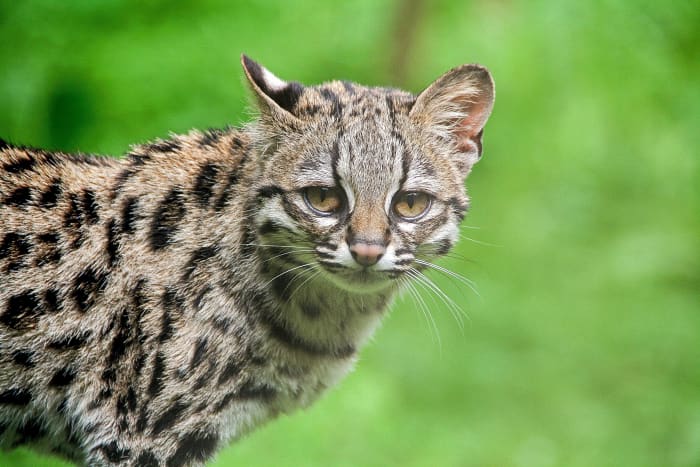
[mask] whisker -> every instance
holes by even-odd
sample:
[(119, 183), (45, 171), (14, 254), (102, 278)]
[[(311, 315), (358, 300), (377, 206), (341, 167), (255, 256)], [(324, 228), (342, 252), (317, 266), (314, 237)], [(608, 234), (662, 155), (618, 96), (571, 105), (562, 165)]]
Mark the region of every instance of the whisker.
[(436, 270), (442, 273), (451, 278), (457, 279), (458, 280), (467, 286), (480, 298), (482, 298), (477, 289), (476, 288), (477, 284), (473, 281), (455, 272), (443, 267), (427, 261), (419, 259), (416, 259), (415, 262), (417, 263)]

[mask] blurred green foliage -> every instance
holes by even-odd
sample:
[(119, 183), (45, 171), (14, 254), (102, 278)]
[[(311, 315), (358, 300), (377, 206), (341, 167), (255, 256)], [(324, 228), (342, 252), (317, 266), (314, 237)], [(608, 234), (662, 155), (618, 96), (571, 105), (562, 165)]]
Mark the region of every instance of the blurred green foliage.
[[(436, 296), (423, 292), (436, 322), (437, 334), (409, 295), (399, 300), (354, 373), (310, 410), (277, 420), (220, 454), (213, 465), (280, 466), (557, 466), (699, 466), (700, 462), (700, 9), (694, 0), (672, 2), (595, 0), (587, 2), (492, 0), (293, 2), (207, 0), (195, 2), (117, 0), (1, 1), (0, 11), (0, 136), (13, 142), (64, 150), (121, 154), (132, 144), (186, 130), (246, 122), (247, 96), (237, 61), (243, 51), (285, 78), (310, 83), (342, 77), (364, 83), (401, 86), (417, 92), (445, 70), (465, 62), (481, 62), (493, 70), (499, 94), (485, 137), (485, 155), (467, 182), (474, 202), (455, 255), (442, 264), (476, 281), (480, 296), (440, 275), (431, 276), (469, 315), (463, 330)], [(52, 466), (64, 464), (20, 450), (0, 455), (1, 465)]]

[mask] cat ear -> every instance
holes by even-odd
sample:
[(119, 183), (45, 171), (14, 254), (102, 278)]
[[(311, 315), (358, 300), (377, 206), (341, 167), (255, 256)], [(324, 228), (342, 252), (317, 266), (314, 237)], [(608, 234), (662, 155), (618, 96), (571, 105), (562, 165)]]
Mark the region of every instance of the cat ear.
[(241, 61), (244, 71), (252, 89), (256, 95), (261, 111), (267, 111), (281, 117), (286, 117), (293, 116), (297, 102), (304, 89), (302, 85), (297, 82), (287, 82), (277, 77), (264, 67), (243, 54), (241, 54)]
[(447, 140), (457, 153), (457, 164), (466, 176), (471, 168), (481, 157), (483, 129), (492, 110), (495, 96), (494, 82), (488, 70), (481, 65), (471, 64), (454, 68), (440, 77), (419, 95), (410, 112), (410, 117), (415, 123), (431, 132), (443, 141)]

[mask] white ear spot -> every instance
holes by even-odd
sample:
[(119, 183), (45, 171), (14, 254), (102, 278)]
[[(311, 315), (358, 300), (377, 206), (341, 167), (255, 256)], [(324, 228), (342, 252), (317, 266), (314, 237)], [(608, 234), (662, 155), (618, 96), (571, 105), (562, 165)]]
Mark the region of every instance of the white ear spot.
[(287, 83), (276, 76), (268, 70), (266, 68), (262, 68), (263, 75), (263, 79), (267, 86), (271, 91), (280, 91), (286, 87)]

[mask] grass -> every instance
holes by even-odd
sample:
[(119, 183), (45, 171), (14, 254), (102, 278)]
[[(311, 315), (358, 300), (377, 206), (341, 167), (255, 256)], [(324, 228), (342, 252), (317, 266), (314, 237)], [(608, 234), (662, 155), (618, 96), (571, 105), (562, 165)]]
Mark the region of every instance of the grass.
[[(284, 2), (71, 1), (0, 2), (0, 59), (0, 135), (12, 141), (70, 151), (122, 154), (130, 144), (177, 132), (246, 121), (246, 97), (237, 58), (244, 51), (283, 77), (311, 83), (340, 77), (370, 84), (394, 84), (418, 91), (445, 70), (467, 61), (487, 64), (497, 80), (497, 104), (485, 135), (485, 154), (467, 183), (474, 203), (463, 229), (464, 238), (452, 258), (440, 263), (476, 281), (480, 297), (437, 273), (430, 276), (469, 314), (462, 330), (442, 303), (426, 292), (440, 339), (408, 295), (399, 300), (353, 374), (312, 408), (277, 420), (221, 453), (213, 465), (571, 466), (691, 466), (700, 464), (700, 170), (698, 157), (700, 118), (699, 8), (692, 2), (550, 2), (441, 0), (425, 4), (417, 16), (398, 13), (412, 3), (353, 0), (339, 4), (315, 0), (292, 6)], [(21, 451), (0, 455), (0, 465), (53, 466), (62, 464)]]

